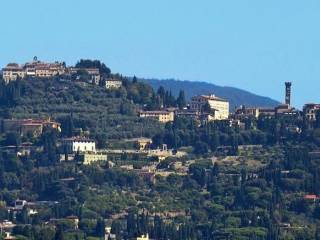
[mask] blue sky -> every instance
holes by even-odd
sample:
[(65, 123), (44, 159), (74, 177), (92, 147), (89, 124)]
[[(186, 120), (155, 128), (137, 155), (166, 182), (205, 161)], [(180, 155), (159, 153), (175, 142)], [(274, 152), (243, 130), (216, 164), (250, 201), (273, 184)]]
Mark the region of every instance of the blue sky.
[(197, 1), (191, 0), (89, 0), (1, 0), (0, 7), (1, 11), (0, 18), (1, 33), (0, 38), (0, 65), (4, 66), (7, 62), (22, 62), (30, 60), (36, 55), (40, 59), (48, 61), (54, 60), (65, 61), (69, 64), (74, 64), (79, 58), (93, 58), (102, 60), (114, 71), (127, 75), (136, 75), (140, 77), (169, 78), (188, 80), (208, 81), (220, 85), (238, 87), (283, 101), (284, 89), (284, 81), (293, 81), (293, 105), (300, 107), (306, 102), (320, 102), (320, 34), (319, 30), (320, 16), (320, 0), (270, 0), (266, 1), (248, 0), (201, 0)]

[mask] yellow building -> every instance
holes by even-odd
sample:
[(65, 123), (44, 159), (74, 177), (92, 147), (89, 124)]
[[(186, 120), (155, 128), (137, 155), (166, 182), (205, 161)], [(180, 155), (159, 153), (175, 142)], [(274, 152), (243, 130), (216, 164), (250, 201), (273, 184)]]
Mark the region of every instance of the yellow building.
[(205, 105), (208, 104), (214, 113), (214, 120), (223, 120), (228, 119), (229, 115), (229, 102), (226, 100), (218, 97), (214, 95), (201, 95), (197, 96), (194, 96), (191, 101), (190, 106), (191, 110), (196, 111), (202, 112)]
[(149, 235), (147, 234), (145, 235), (141, 235), (141, 236), (136, 238), (136, 240), (149, 240)]
[(139, 115), (140, 118), (152, 118), (157, 120), (162, 123), (165, 123), (174, 121), (174, 112), (170, 111), (141, 111)]
[(138, 150), (145, 150), (149, 148), (152, 143), (152, 139), (148, 138), (138, 138), (136, 141), (136, 146)]
[(103, 153), (91, 152), (87, 152), (89, 153), (84, 153), (80, 155), (81, 160), (79, 160), (83, 163), (81, 164), (88, 165), (99, 162), (106, 162), (108, 160), (107, 155), (108, 154)]

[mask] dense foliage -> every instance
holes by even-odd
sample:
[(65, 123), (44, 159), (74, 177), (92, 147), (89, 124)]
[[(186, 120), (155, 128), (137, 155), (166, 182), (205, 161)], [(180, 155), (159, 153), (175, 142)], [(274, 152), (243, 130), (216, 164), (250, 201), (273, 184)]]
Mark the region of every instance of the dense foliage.
[[(228, 122), (220, 121), (204, 124), (189, 118), (176, 118), (174, 122), (162, 125), (155, 121), (139, 119), (136, 112), (141, 109), (155, 109), (163, 107), (184, 107), (186, 101), (183, 90), (176, 99), (171, 92), (161, 87), (156, 92), (148, 85), (138, 80), (115, 75), (123, 81), (122, 89), (109, 91), (81, 80), (76, 81), (63, 76), (52, 79), (25, 79), (5, 84), (1, 81), (0, 90), (1, 118), (52, 118), (62, 123), (62, 133), (46, 128), (40, 137), (22, 136), (14, 132), (2, 133), (0, 141), (0, 220), (9, 220), (17, 224), (11, 232), (20, 239), (102, 239), (105, 233), (105, 226), (109, 226), (118, 239), (131, 239), (147, 232), (154, 239), (320, 239), (320, 200), (305, 198), (307, 194), (320, 194), (320, 139), (320, 120), (312, 123), (300, 116), (264, 117), (257, 119), (245, 119), (245, 127), (233, 126)], [(96, 139), (99, 147), (106, 147), (106, 143), (121, 142), (125, 147), (127, 138), (144, 136), (152, 138), (154, 149), (165, 144), (170, 148), (188, 153), (180, 158), (174, 156), (160, 162), (137, 153), (130, 155), (121, 153), (117, 156), (108, 155), (112, 162), (86, 166), (71, 162), (60, 162), (58, 144), (59, 138), (72, 136), (81, 133)], [(30, 214), (27, 206), (15, 215), (7, 210), (14, 205), (16, 199), (23, 199), (38, 205), (36, 214)], [(33, 147), (30, 154), (23, 155), (18, 148), (24, 142), (31, 142)], [(89, 64), (84, 60), (76, 67), (104, 67), (101, 63)], [(156, 166), (153, 179), (142, 169)], [(70, 217), (79, 217), (77, 228)], [(132, 163), (133, 169), (127, 170)]]
[(227, 99), (230, 103), (230, 108), (232, 111), (241, 104), (247, 106), (269, 107), (273, 107), (280, 103), (270, 98), (259, 96), (243, 90), (237, 88), (220, 86), (215, 85), (211, 83), (195, 81), (183, 81), (168, 79), (169, 80), (146, 79), (144, 81), (152, 86), (156, 90), (162, 86), (166, 89), (170, 90), (174, 96), (178, 97), (181, 90), (185, 91), (186, 99), (189, 100), (194, 96), (204, 94), (210, 94), (214, 93), (218, 96)]

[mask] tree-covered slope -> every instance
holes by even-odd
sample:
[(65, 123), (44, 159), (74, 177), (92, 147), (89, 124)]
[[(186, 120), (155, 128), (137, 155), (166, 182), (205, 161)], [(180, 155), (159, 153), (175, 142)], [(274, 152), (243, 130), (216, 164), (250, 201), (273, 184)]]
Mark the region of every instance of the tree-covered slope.
[(230, 110), (232, 110), (237, 106), (242, 105), (260, 107), (273, 107), (280, 103), (279, 102), (270, 98), (257, 95), (244, 90), (232, 87), (224, 87), (209, 83), (205, 82), (187, 81), (182, 81), (170, 79), (166, 80), (148, 79), (143, 80), (152, 85), (153, 89), (158, 89), (161, 85), (166, 89), (171, 90), (173, 95), (177, 96), (180, 90), (184, 90), (188, 101), (192, 96), (202, 94), (214, 94), (218, 96), (229, 100), (230, 104)]
[(152, 88), (146, 84), (139, 82), (133, 83), (124, 79), (123, 82), (124, 86), (120, 90), (106, 91), (104, 87), (97, 86), (83, 82), (70, 81), (59, 77), (49, 79), (26, 79), (12, 82), (6, 85), (0, 80), (0, 118), (29, 118), (42, 119), (51, 118), (60, 122), (64, 125), (65, 120), (72, 115), (74, 128), (80, 128), (89, 132), (92, 137), (102, 135), (106, 138), (126, 138), (152, 135), (158, 128), (158, 123), (154, 121), (148, 121), (139, 118), (137, 112), (141, 105), (149, 102), (153, 94)]

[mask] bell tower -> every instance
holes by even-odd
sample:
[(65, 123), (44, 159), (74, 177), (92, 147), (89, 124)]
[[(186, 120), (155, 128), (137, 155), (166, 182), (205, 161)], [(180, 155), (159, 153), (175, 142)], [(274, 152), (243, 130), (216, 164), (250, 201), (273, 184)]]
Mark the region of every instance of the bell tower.
[(285, 104), (286, 104), (290, 106), (291, 104), (291, 87), (292, 83), (290, 82), (285, 82)]

